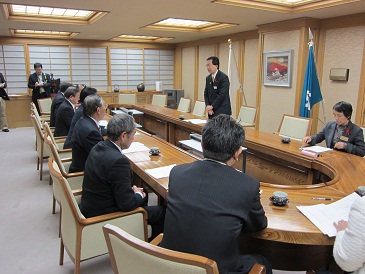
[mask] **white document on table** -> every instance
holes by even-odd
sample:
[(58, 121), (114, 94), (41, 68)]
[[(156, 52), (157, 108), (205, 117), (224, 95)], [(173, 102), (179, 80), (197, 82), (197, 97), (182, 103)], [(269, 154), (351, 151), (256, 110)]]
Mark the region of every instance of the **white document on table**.
[(189, 122), (195, 124), (205, 124), (207, 121), (203, 119), (187, 119), (183, 121)]
[(179, 141), (179, 142), (187, 147), (195, 150), (201, 152), (203, 152), (201, 144), (202, 143), (191, 139), (187, 140), (183, 140)]
[(311, 146), (309, 147), (303, 147), (302, 150), (307, 150), (319, 153), (333, 150), (330, 148), (319, 146)]
[(128, 149), (126, 149), (122, 150), (123, 154), (129, 154), (127, 153), (137, 152), (147, 151), (151, 150), (142, 143), (138, 142), (132, 142), (132, 143)]
[(107, 127), (108, 121), (106, 120), (100, 120), (99, 122), (99, 126), (102, 126)]
[(342, 219), (347, 221), (348, 219), (349, 212), (353, 202), (360, 197), (356, 192), (351, 194), (336, 202), (327, 205), (323, 204), (319, 204), (311, 206), (297, 206), (298, 210), (302, 212), (309, 220), (321, 230), (323, 234), (327, 235), (330, 237), (336, 236), (337, 232), (332, 222), (336, 222)]
[(169, 177), (171, 170), (177, 164), (173, 164), (173, 165), (166, 166), (150, 169), (144, 171), (153, 177), (157, 179), (159, 179)]

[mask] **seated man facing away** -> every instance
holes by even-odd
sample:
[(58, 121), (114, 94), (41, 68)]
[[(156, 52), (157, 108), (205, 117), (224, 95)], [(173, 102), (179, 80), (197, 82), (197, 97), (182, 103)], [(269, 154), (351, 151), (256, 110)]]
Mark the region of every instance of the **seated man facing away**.
[(218, 266), (220, 273), (248, 273), (256, 262), (266, 266), (266, 273), (272, 273), (271, 264), (263, 256), (255, 254), (240, 255), (238, 243), (238, 238), (242, 232), (253, 232), (265, 229), (267, 225), (267, 219), (260, 201), (260, 196), (259, 192), (260, 184), (258, 180), (232, 167), (242, 151), (242, 147), (245, 137), (244, 129), (233, 119), (229, 115), (221, 114), (208, 121), (202, 131), (202, 143), (204, 160), (176, 166), (171, 171), (169, 181), (169, 190), (164, 233), (163, 239), (160, 246), (174, 250), (204, 256), (215, 261)]
[(71, 122), (75, 112), (75, 106), (78, 102), (80, 97), (80, 91), (75, 87), (70, 86), (72, 87), (67, 88), (67, 89), (64, 94), (65, 95), (65, 99), (58, 109), (55, 122), (55, 128), (54, 135), (55, 137), (62, 136), (67, 136), (71, 125)]
[(91, 150), (86, 162), (85, 166), (82, 195), (80, 207), (82, 213), (87, 218), (118, 211), (122, 211), (127, 212), (141, 206), (146, 210), (148, 217), (147, 221), (152, 227), (152, 239), (163, 231), (163, 227), (165, 214), (165, 208), (161, 206), (147, 206), (148, 198), (144, 190), (133, 185), (133, 173), (128, 158), (123, 155), (122, 149), (127, 149), (133, 141), (136, 130), (136, 125), (133, 117), (127, 114), (117, 114), (112, 117), (107, 126), (107, 133), (108, 139), (99, 143)]
[(55, 126), (55, 122), (58, 109), (65, 99), (65, 97), (64, 93), (67, 89), (68, 87), (72, 86), (72, 84), (67, 82), (61, 82), (60, 89), (60, 90), (56, 95), (52, 101), (51, 108), (50, 122), (50, 126), (53, 127)]
[(76, 110), (72, 120), (71, 123), (70, 129), (63, 147), (65, 149), (72, 148), (71, 143), (71, 139), (73, 134), (74, 128), (79, 119), (84, 115), (83, 112), (84, 108), (83, 103), (86, 97), (90, 95), (98, 93), (97, 92), (97, 90), (95, 88), (87, 87), (80, 92), (80, 99), (79, 103), (81, 104)]
[(86, 97), (83, 103), (83, 117), (81, 117), (75, 125), (71, 141), (72, 151), (72, 162), (70, 166), (69, 172), (75, 172), (84, 171), (85, 167), (85, 163), (89, 154), (91, 150), (98, 142), (103, 141), (103, 138), (99, 124), (99, 121), (105, 116), (106, 110), (105, 102), (102, 99), (100, 95), (94, 94)]

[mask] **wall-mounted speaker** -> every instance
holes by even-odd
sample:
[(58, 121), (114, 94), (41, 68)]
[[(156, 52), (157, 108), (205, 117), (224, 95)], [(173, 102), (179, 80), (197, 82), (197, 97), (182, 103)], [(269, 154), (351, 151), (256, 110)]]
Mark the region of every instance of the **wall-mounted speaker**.
[(349, 73), (349, 69), (343, 68), (332, 68), (331, 67), (329, 76), (330, 80), (337, 81), (348, 81)]

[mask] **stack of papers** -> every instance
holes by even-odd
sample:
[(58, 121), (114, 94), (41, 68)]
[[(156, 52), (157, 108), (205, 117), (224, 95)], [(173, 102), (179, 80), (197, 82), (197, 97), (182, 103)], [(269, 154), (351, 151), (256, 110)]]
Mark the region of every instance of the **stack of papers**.
[(301, 149), (304, 150), (305, 150), (319, 153), (333, 150), (330, 148), (319, 146), (314, 145), (316, 146), (305, 147)]
[(298, 209), (316, 226), (321, 230), (323, 234), (327, 235), (330, 237), (336, 236), (337, 232), (333, 224), (333, 223), (343, 219), (344, 220), (348, 220), (349, 212), (353, 202), (360, 196), (356, 193), (353, 193), (336, 202), (327, 205), (321, 204), (310, 206), (297, 206)]
[(135, 152), (147, 151), (151, 150), (142, 143), (138, 142), (133, 142), (129, 148), (127, 149), (121, 150), (123, 151), (123, 155), (124, 154)]
[(192, 124), (204, 124), (208, 121), (201, 119), (187, 119), (183, 121), (194, 123)]
[(150, 169), (144, 171), (153, 177), (157, 179), (169, 177), (171, 170), (177, 164), (173, 164), (173, 165), (166, 166)]

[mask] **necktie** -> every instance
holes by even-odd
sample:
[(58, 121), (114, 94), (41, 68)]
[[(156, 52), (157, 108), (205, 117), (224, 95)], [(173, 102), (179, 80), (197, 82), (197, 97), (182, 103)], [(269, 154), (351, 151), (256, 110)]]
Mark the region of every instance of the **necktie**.
[(215, 79), (213, 75), (212, 76), (212, 81), (214, 84), (215, 80)]

